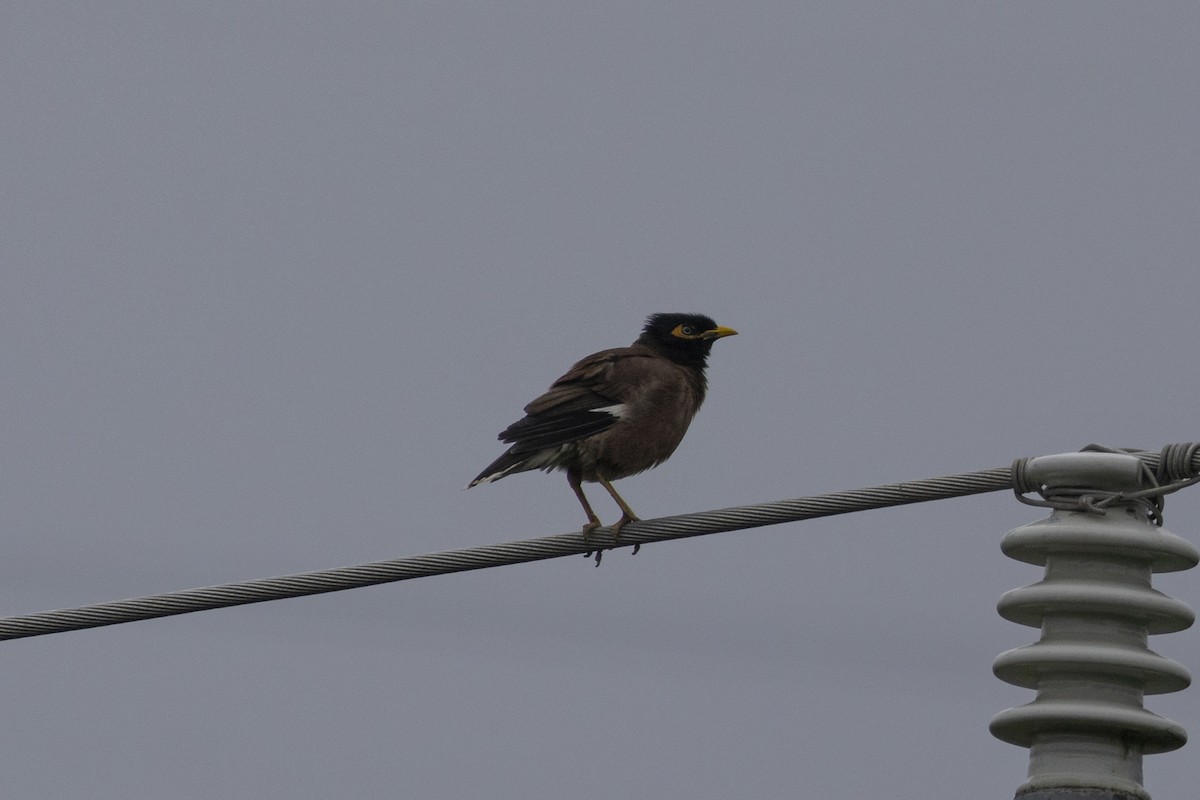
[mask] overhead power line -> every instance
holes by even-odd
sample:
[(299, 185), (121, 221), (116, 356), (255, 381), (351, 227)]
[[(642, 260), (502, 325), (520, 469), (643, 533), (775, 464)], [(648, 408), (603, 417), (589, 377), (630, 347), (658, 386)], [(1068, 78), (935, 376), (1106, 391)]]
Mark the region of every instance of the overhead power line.
[[(981, 471), (799, 498), (633, 522), (625, 526), (616, 542), (608, 527), (591, 532), (586, 540), (577, 532), (269, 578), (183, 590), (158, 595), (9, 617), (0, 620), (0, 640), (16, 639), (234, 606), (345, 590), (410, 579), (588, 553), (620, 546), (645, 544), (855, 512), (1016, 488), (1018, 492), (1036, 491), (1037, 487), (1021, 485), (1023, 459), (1011, 467), (1000, 467)], [(1172, 444), (1159, 453), (1136, 453), (1150, 471), (1160, 474), (1163, 482), (1193, 477), (1200, 472), (1200, 446)], [(1172, 467), (1164, 474), (1159, 463)]]

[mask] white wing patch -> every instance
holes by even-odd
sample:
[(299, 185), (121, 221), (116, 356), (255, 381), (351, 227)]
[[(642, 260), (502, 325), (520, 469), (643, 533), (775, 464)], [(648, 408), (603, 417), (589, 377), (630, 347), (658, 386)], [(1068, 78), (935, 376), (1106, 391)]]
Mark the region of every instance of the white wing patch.
[(627, 406), (624, 404), (615, 404), (613, 405), (591, 409), (595, 412), (602, 412), (607, 413), (614, 417), (619, 419), (624, 417), (627, 411)]

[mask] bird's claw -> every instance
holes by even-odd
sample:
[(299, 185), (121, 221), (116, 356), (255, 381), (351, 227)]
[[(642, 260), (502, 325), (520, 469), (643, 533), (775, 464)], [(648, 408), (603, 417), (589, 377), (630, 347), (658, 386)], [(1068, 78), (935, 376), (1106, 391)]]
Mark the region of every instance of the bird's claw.
[(614, 541), (619, 541), (621, 531), (625, 525), (631, 522), (639, 521), (638, 517), (628, 514), (623, 514), (621, 518), (612, 527)]
[[(632, 522), (639, 521), (638, 517), (624, 513), (621, 518), (613, 527), (613, 532), (614, 540), (619, 542), (620, 536), (620, 532), (627, 523)], [(635, 543), (631, 554), (635, 555), (639, 552), (641, 544)]]
[[(601, 526), (601, 522), (597, 519), (593, 518), (582, 526), (582, 537), (585, 544), (589, 544), (589, 534)], [(593, 550), (588, 550), (584, 555), (585, 558), (591, 557), (595, 555), (596, 566), (599, 566), (602, 555), (600, 547)]]

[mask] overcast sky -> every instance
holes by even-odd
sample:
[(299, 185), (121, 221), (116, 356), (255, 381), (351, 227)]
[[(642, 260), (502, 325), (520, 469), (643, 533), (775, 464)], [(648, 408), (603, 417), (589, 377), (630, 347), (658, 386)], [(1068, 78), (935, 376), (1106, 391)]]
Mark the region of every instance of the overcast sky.
[[(1195, 358), (1200, 277), (1200, 5), (1192, 3), (644, 3), (6, 3), (0, 13), (0, 453), (0, 605), (13, 614), (577, 530), (583, 516), (563, 476), (528, 473), (464, 492), (463, 485), (503, 450), (494, 436), (579, 356), (630, 342), (652, 311), (700, 311), (742, 332), (713, 348), (708, 401), (671, 462), (617, 486), (645, 518), (1008, 465), (1014, 457), (1074, 450), (1090, 442), (1146, 448), (1199, 439)], [(115, 798), (1009, 798), (1025, 777), (1028, 753), (989, 736), (990, 717), (1034, 696), (991, 675), (994, 656), (1038, 637), (995, 614), (999, 595), (1042, 576), (999, 552), (1003, 534), (1045, 514), (1000, 493), (609, 553), (600, 569), (578, 557), (0, 644), (0, 773), (6, 798)], [(1200, 767), (1195, 746), (1146, 759), (1146, 785), (1157, 800), (1195, 796)], [(1200, 488), (1168, 499), (1167, 528), (1200, 541)], [(1200, 690), (1147, 703), (1200, 737)], [(1153, 649), (1200, 670), (1200, 632), (1154, 637)], [(1198, 607), (1197, 572), (1157, 577), (1158, 588)], [(593, 488), (606, 523), (619, 512)]]

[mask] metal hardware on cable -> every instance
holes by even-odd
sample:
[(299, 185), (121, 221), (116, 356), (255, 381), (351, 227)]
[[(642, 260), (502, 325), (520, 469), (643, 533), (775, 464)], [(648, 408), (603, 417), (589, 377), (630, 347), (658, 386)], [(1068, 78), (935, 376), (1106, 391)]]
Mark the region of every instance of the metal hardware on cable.
[[(1015, 459), (1011, 468), (1013, 489), (1016, 499), (1027, 505), (1064, 510), (1074, 510), (1092, 514), (1104, 514), (1107, 508), (1115, 503), (1137, 502), (1156, 526), (1162, 526), (1163, 520), (1164, 496), (1200, 482), (1200, 464), (1195, 463), (1200, 452), (1200, 442), (1166, 445), (1158, 455), (1131, 449), (1118, 449), (1096, 444), (1088, 444), (1079, 452), (1102, 452), (1137, 456), (1140, 462), (1141, 484), (1148, 488), (1132, 491), (1101, 491), (1068, 487), (1048, 488), (1029, 478), (1028, 458)], [(1035, 492), (1041, 496), (1041, 500), (1026, 496)]]

